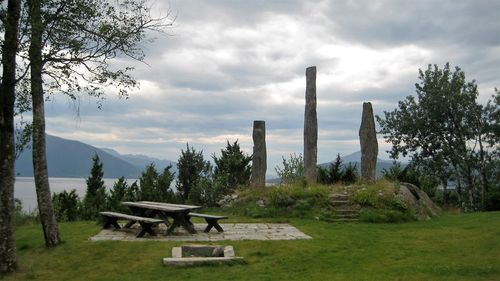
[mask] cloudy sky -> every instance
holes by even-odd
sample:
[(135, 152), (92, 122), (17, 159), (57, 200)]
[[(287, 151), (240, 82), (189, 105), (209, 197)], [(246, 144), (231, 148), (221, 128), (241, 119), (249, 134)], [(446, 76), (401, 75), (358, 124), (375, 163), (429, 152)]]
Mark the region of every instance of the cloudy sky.
[[(133, 92), (128, 100), (119, 100), (111, 93), (99, 111), (93, 98), (81, 97), (77, 105), (61, 96), (46, 104), (47, 133), (80, 141), (99, 147), (113, 148), (121, 153), (142, 154), (175, 161), (187, 142), (198, 150), (203, 150), (206, 157), (219, 152), (226, 142), (238, 139), (243, 149), (251, 154), (253, 120), (266, 120), (269, 173), (273, 173), (283, 154), (302, 153), (305, 80), (305, 68), (317, 65), (317, 88), (319, 133), (318, 148), (318, 163), (331, 161), (337, 153), (345, 155), (359, 150), (358, 132), (363, 101), (371, 101), (376, 115), (395, 108), (398, 101), (413, 93), (419, 68), (426, 68), (428, 64), (460, 66), (470, 80), (475, 79), (479, 86), (481, 102), (487, 100), (495, 87), (500, 87), (500, 0), (479, 0), (359, 1), (213, 0), (209, 1), (181, 0), (153, 1), (154, 13), (165, 15), (170, 8), (177, 17), (174, 26), (164, 34), (154, 34), (155, 42), (144, 45), (147, 65), (121, 61), (136, 66), (135, 76), (140, 82), (140, 89)], [(379, 135), (379, 144), (382, 159), (387, 157), (382, 151), (390, 149)], [(79, 106), (79, 116), (75, 112), (75, 106)]]

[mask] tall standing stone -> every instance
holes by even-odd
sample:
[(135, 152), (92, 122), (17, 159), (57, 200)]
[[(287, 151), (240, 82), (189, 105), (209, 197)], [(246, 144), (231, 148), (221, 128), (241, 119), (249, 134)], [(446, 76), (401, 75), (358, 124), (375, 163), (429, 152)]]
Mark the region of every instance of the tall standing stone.
[(253, 124), (253, 140), (254, 144), (253, 149), (252, 168), (251, 181), (251, 186), (256, 187), (265, 187), (265, 178), (267, 167), (267, 157), (265, 135), (265, 121), (259, 121), (255, 120)]
[(316, 183), (317, 179), (316, 173), (317, 155), (317, 150), (318, 128), (317, 122), (316, 101), (316, 66), (306, 68), (306, 88), (305, 97), (306, 103), (305, 103), (304, 126), (304, 170), (306, 181), (309, 183)]
[(369, 180), (376, 180), (376, 166), (378, 151), (378, 145), (376, 135), (375, 123), (374, 118), (372, 106), (371, 102), (363, 103), (363, 108), (361, 124), (359, 131), (360, 142), (361, 148), (361, 175), (362, 179)]

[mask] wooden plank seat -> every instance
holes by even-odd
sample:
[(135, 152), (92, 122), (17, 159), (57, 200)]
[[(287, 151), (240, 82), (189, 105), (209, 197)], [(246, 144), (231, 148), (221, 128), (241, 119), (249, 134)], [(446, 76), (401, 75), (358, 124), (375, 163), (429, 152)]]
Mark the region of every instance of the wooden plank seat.
[(137, 222), (140, 224), (141, 228), (140, 232), (138, 233), (136, 237), (143, 237), (145, 233), (149, 233), (152, 237), (153, 236), (157, 235), (152, 227), (160, 223), (163, 223), (163, 220), (159, 219), (150, 218), (131, 215), (115, 212), (111, 212), (108, 211), (104, 212), (100, 212), (101, 215), (106, 218), (106, 220), (103, 226), (104, 230), (108, 228), (112, 225), (117, 229), (121, 228), (117, 222), (118, 218), (130, 221), (126, 225), (131, 225)]
[(189, 219), (191, 217), (195, 217), (204, 218), (208, 225), (207, 226), (204, 231), (204, 232), (208, 233), (211, 229), (213, 227), (215, 227), (218, 232), (223, 232), (223, 228), (219, 225), (218, 220), (222, 219), (226, 219), (229, 217), (225, 216), (222, 216), (212, 215), (197, 213), (190, 212), (188, 215)]

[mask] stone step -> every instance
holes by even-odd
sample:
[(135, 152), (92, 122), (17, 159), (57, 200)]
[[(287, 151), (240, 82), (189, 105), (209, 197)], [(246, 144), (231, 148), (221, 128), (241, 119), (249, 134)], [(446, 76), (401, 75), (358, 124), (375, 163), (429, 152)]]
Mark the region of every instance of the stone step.
[(337, 218), (333, 220), (333, 222), (342, 223), (349, 223), (356, 222), (360, 221), (356, 218)]
[(331, 196), (329, 197), (330, 201), (350, 201), (350, 198), (352, 197), (348, 196)]
[(340, 205), (349, 204), (350, 204), (350, 201), (348, 200), (331, 200), (329, 201), (335, 205), (336, 204)]
[(351, 206), (353, 206), (348, 202), (344, 203), (331, 203), (330, 205), (335, 208), (345, 208)]
[(334, 209), (334, 212), (337, 214), (359, 214), (359, 210), (355, 209)]
[(348, 218), (359, 218), (359, 214), (337, 214), (333, 217), (337, 219)]

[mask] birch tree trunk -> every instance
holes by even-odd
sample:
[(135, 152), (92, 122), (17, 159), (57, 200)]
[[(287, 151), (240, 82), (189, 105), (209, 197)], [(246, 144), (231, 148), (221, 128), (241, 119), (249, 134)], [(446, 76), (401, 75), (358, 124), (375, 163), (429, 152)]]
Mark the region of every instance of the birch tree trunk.
[(12, 272), (16, 269), (17, 260), (16, 255), (14, 212), (15, 152), (15, 141), (14, 137), (15, 133), (14, 120), (15, 95), (16, 73), (16, 56), (18, 48), (18, 24), (20, 16), (20, 0), (8, 0), (5, 27), (4, 42), (2, 48), (2, 80), (0, 86), (0, 275)]
[(52, 247), (57, 246), (61, 241), (57, 222), (52, 204), (48, 175), (46, 152), (45, 129), (44, 98), (42, 76), (43, 61), (42, 60), (42, 50), (43, 46), (42, 42), (43, 26), (41, 15), (41, 6), (40, 1), (34, 0), (28, 0), (31, 31), (31, 39), (29, 51), (29, 57), (31, 65), (31, 88), (33, 112), (33, 150), (33, 164), (38, 207), (44, 235), (46, 247)]

